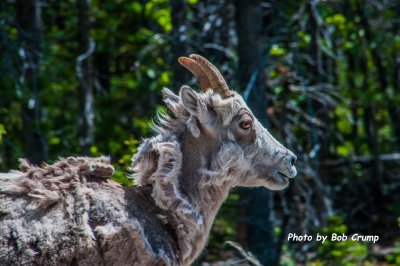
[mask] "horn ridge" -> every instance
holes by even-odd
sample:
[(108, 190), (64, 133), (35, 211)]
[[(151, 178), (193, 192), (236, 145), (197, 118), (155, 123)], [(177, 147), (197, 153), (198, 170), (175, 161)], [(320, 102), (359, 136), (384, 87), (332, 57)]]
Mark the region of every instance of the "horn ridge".
[(192, 54), (187, 57), (179, 57), (178, 61), (181, 65), (187, 69), (195, 76), (199, 83), (202, 90), (205, 91), (210, 88), (215, 92), (219, 94), (224, 98), (230, 97), (234, 94), (229, 88), (225, 80), (219, 70), (210, 62), (205, 58), (196, 54)]
[(210, 62), (205, 58), (199, 55), (195, 54), (190, 54), (189, 57), (199, 63), (200, 66), (208, 77), (210, 83), (213, 90), (218, 93), (224, 98), (226, 98), (231, 96), (234, 94), (230, 90), (225, 80), (220, 72), (217, 67), (216, 67)]
[(181, 65), (187, 69), (195, 76), (199, 83), (200, 87), (204, 92), (211, 88), (211, 84), (210, 84), (208, 76), (206, 74), (196, 61), (190, 58), (186, 57), (180, 57), (179, 56), (178, 61)]

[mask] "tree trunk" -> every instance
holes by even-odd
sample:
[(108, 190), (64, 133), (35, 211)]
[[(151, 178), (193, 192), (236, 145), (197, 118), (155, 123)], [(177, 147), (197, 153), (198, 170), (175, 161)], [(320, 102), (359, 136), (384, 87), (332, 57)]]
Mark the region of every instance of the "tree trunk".
[[(277, 265), (278, 263), (276, 244), (274, 238), (272, 221), (271, 223), (272, 201), (271, 192), (261, 188), (256, 189), (241, 191), (242, 211), (247, 219), (239, 221), (238, 229), (241, 233), (242, 237), (239, 241), (242, 245), (247, 246), (254, 255), (265, 265)], [(239, 66), (239, 83), (241, 88), (245, 89), (250, 80), (252, 75), (259, 65), (261, 56), (261, 51), (259, 41), (262, 25), (262, 16), (260, 6), (260, 1), (242, 1), (238, 0), (236, 3), (236, 17), (238, 40)], [(263, 79), (259, 77), (255, 83), (247, 100), (250, 107), (263, 125), (267, 125), (265, 88), (262, 82)]]
[[(368, 137), (369, 146), (374, 159), (372, 165), (373, 169), (371, 179), (373, 195), (372, 195), (376, 202), (382, 202), (383, 193), (382, 166), (379, 159), (380, 153), (378, 129), (376, 118), (377, 103), (372, 102), (366, 104), (364, 112), (365, 120), (365, 130)], [(386, 93), (388, 82), (386, 75), (386, 69), (382, 62), (380, 52), (375, 48), (370, 48), (369, 45), (372, 41), (372, 34), (369, 22), (367, 16), (365, 6), (361, 1), (357, 6), (357, 11), (361, 18), (360, 23), (365, 32), (366, 48), (361, 66), (364, 79), (363, 89), (370, 90), (369, 78), (368, 57), (367, 49), (370, 49), (372, 57), (377, 73), (378, 78), (380, 85), (379, 87), (380, 93)], [(398, 118), (391, 117), (392, 119), (392, 124), (396, 124)], [(389, 104), (389, 114), (391, 114), (393, 107)]]
[(347, 78), (347, 83), (351, 92), (351, 101), (350, 105), (351, 109), (353, 123), (352, 121), (352, 130), (351, 132), (352, 138), (355, 144), (354, 147), (354, 152), (357, 156), (358, 155), (360, 154), (359, 147), (360, 146), (358, 141), (359, 139), (358, 125), (359, 117), (357, 111), (357, 109), (359, 105), (358, 101), (357, 96), (359, 92), (354, 79), (354, 75), (356, 67), (355, 62), (355, 57), (354, 53), (350, 52), (347, 53), (348, 63), (348, 70), (347, 70), (349, 74)]
[(94, 43), (90, 36), (91, 29), (90, 14), (90, 0), (77, 0), (78, 18), (78, 43), (79, 55), (77, 58), (77, 65), (76, 69), (79, 80), (78, 96), (80, 117), (79, 122), (78, 129), (79, 143), (83, 154), (87, 155), (90, 154), (90, 147), (92, 146), (94, 139), (94, 120), (95, 116), (94, 111), (94, 74), (92, 62), (92, 57), (95, 47)]
[[(372, 172), (370, 176), (372, 186), (371, 190), (373, 193), (370, 197), (374, 200), (370, 202), (382, 202), (383, 197), (382, 172), (382, 165), (379, 158), (380, 154), (379, 139), (376, 122), (376, 107), (374, 103), (367, 103), (364, 109), (364, 115), (365, 131), (367, 136), (368, 142), (369, 147), (373, 157), (372, 166)], [(366, 51), (362, 60), (361, 69), (364, 78), (363, 83), (363, 88), (368, 91), (370, 86), (368, 77), (369, 77), (368, 59)]]
[[(395, 103), (393, 104), (397, 105), (397, 106), (393, 108), (390, 113), (391, 114), (393, 130), (393, 137), (394, 135), (397, 150), (400, 149), (400, 123), (394, 118), (396, 118), (400, 117), (400, 107)], [(394, 61), (393, 78), (393, 87), (395, 91), (396, 94), (400, 94), (400, 54), (398, 50), (394, 48), (394, 57), (395, 63)], [(400, 36), (400, 29), (398, 35)]]
[(40, 70), (41, 48), (41, 12), (39, 0), (17, 0), (16, 5), (17, 23), (19, 27), (19, 36), (20, 48), (23, 53), (20, 52), (23, 67), (20, 79), (24, 81), (24, 86), (27, 90), (27, 99), (22, 104), (22, 116), (24, 140), (24, 144), (25, 156), (32, 162), (37, 164), (47, 160), (47, 143), (45, 137), (41, 131), (42, 114), (40, 102), (40, 95), (39, 80)]
[[(308, 11), (310, 15), (310, 20), (309, 31), (312, 33), (311, 48), (310, 52), (314, 63), (310, 67), (310, 72), (312, 76), (310, 78), (311, 85), (317, 85), (326, 82), (326, 65), (324, 63), (322, 51), (320, 46), (321, 30), (318, 19), (319, 15), (316, 0), (310, 0), (308, 4)], [(329, 157), (329, 143), (331, 143), (330, 136), (331, 138), (330, 132), (331, 122), (329, 116), (329, 107), (319, 102), (310, 100), (309, 98), (311, 111), (315, 105), (316, 115), (326, 126), (326, 134), (320, 135), (318, 136), (316, 132), (313, 133), (313, 146), (320, 145), (317, 155), (317, 159), (318, 171), (315, 177), (317, 184), (327, 184), (329, 179), (329, 173), (322, 163)], [(315, 192), (315, 204), (318, 211), (317, 213), (321, 225), (326, 225), (328, 219), (332, 212), (329, 202), (330, 195), (328, 186), (323, 186), (317, 185)]]
[(173, 78), (172, 87), (174, 91), (178, 91), (181, 86), (189, 81), (190, 79), (189, 73), (186, 71), (182, 71), (182, 67), (180, 65), (177, 60), (179, 56), (187, 56), (186, 34), (185, 27), (186, 29), (186, 18), (185, 16), (187, 12), (186, 1), (182, 0), (170, 0), (171, 15), (172, 25), (173, 26), (171, 34), (171, 46), (172, 56), (170, 64), (172, 67)]
[[(392, 83), (396, 94), (400, 94), (400, 53), (398, 49), (394, 49), (394, 57), (393, 55), (394, 61), (393, 76)], [(397, 120), (396, 123), (392, 123), (393, 127), (393, 134), (397, 146), (397, 150), (400, 149), (400, 122), (399, 124)], [(398, 36), (400, 36), (400, 23), (398, 20), (395, 22), (393, 22), (393, 33)], [(393, 111), (394, 111), (391, 115), (392, 118), (396, 117), (396, 118), (400, 117), (400, 107), (395, 101), (394, 105), (396, 106)], [(400, 15), (400, 3), (398, 3), (396, 9), (396, 13), (398, 18)]]
[[(360, 22), (362, 27), (365, 31), (365, 39), (367, 44), (366, 48), (371, 51), (372, 59), (377, 72), (377, 76), (380, 84), (379, 88), (381, 94), (388, 94), (389, 83), (389, 79), (386, 74), (390, 73), (383, 63), (384, 61), (381, 55), (382, 52), (379, 46), (371, 46), (371, 44), (375, 38), (374, 38), (370, 23), (368, 19), (368, 16), (365, 4), (363, 2), (359, 2), (357, 8), (361, 19)], [(398, 114), (400, 114), (400, 110), (398, 106), (392, 102), (388, 102), (388, 109), (391, 120), (391, 124), (394, 136), (399, 136), (400, 132), (400, 127), (398, 121)], [(396, 139), (396, 145), (400, 147), (400, 143), (398, 137), (394, 139)], [(394, 69), (396, 69), (396, 62), (394, 65)], [(398, 52), (394, 48), (394, 53)], [(394, 89), (396, 89), (396, 83), (395, 85)], [(396, 60), (396, 57), (393, 58)]]

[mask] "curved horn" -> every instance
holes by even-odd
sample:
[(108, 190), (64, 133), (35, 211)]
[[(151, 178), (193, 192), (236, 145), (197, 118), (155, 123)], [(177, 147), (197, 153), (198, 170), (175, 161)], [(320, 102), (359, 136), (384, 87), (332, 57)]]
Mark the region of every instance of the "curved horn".
[[(229, 88), (225, 80), (218, 69), (215, 66), (202, 56), (194, 54), (190, 54), (190, 58), (184, 57), (179, 58), (178, 60), (181, 64), (183, 66), (193, 73), (198, 80), (203, 91), (207, 90), (209, 88), (213, 89), (217, 93), (218, 93), (224, 98), (232, 96), (233, 92), (229, 90)], [(206, 79), (208, 81), (203, 81)]]
[(180, 57), (179, 56), (178, 61), (181, 65), (187, 69), (195, 76), (199, 83), (200, 87), (204, 92), (208, 90), (211, 86), (209, 80), (207, 76), (197, 62), (190, 58), (186, 57)]
[(199, 63), (200, 66), (206, 74), (209, 79), (211, 86), (211, 87), (214, 91), (218, 93), (224, 98), (225, 98), (229, 97), (233, 95), (233, 93), (229, 88), (225, 80), (219, 70), (210, 62), (205, 58), (199, 55), (195, 54), (191, 54), (189, 57)]

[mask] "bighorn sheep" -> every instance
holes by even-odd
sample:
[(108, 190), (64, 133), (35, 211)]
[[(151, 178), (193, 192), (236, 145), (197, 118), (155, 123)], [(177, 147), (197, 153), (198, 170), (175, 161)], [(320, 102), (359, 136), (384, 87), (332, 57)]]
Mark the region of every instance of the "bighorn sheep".
[(62, 159), (51, 165), (33, 166), (22, 159), (20, 170), (0, 175), (0, 265), (190, 265), (205, 246), (212, 224), (221, 205), (232, 187), (239, 186), (251, 187), (264, 186), (273, 190), (279, 190), (288, 186), (288, 179), (296, 176), (295, 155), (275, 140), (253, 115), (240, 95), (229, 89), (224, 79), (215, 66), (199, 55), (179, 58), (179, 63), (192, 72), (197, 79), (203, 92), (197, 93), (187, 86), (182, 86), (178, 96), (166, 88), (163, 92), (163, 97), (171, 115), (162, 114), (156, 127), (157, 135), (143, 141), (137, 153), (133, 156), (132, 165), (136, 182), (139, 186), (125, 187), (110, 180), (114, 170), (107, 157), (96, 158), (74, 157)]

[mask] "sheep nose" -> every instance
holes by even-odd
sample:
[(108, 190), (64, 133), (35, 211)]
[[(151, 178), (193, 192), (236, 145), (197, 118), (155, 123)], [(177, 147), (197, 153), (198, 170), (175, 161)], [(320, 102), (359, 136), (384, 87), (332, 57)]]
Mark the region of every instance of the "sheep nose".
[(297, 171), (295, 165), (297, 158), (294, 154), (290, 152), (291, 153), (287, 154), (286, 155), (283, 159), (283, 166), (282, 164), (283, 169), (281, 171), (287, 176), (291, 178), (295, 177), (297, 173)]
[(290, 157), (289, 155), (290, 166), (295, 166), (296, 160), (297, 162), (297, 157), (295, 155), (291, 155)]

